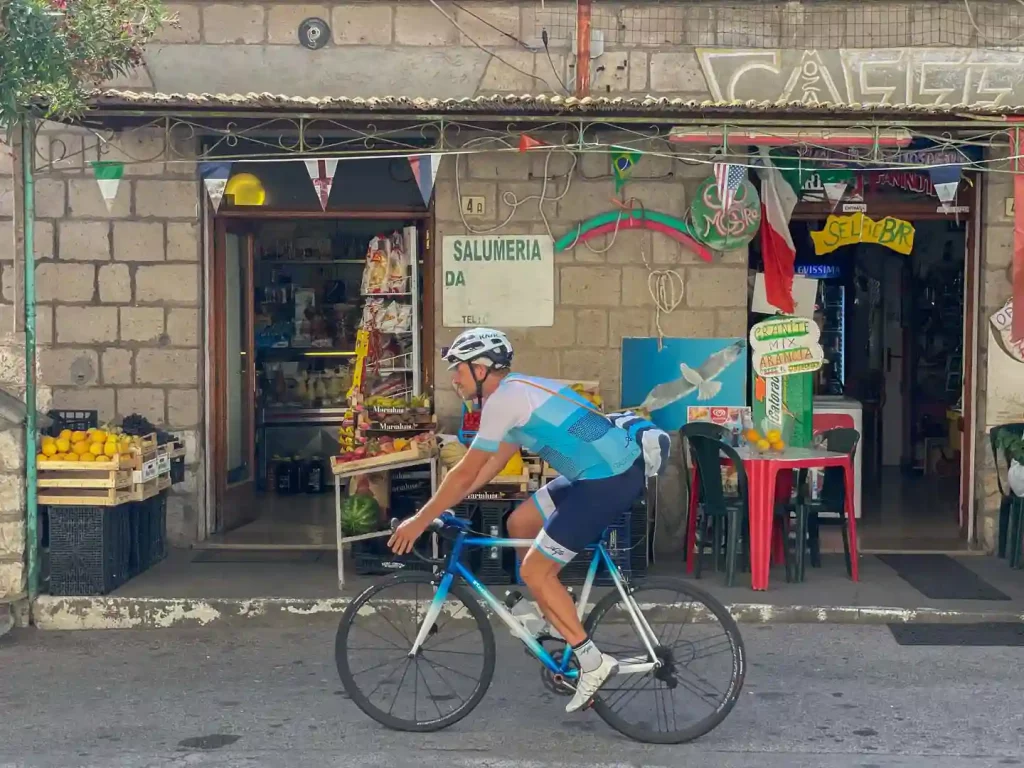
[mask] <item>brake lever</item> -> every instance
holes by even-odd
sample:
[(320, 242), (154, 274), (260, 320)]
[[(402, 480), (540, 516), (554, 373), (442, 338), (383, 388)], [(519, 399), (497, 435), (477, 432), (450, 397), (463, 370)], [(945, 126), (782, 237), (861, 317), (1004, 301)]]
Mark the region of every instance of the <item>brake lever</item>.
[[(421, 554), (414, 546), (410, 550), (410, 554), (425, 563), (434, 566), (441, 565), (446, 561), (443, 559), (434, 559)], [(431, 531), (437, 532), (444, 530), (444, 524), (440, 519), (436, 519), (427, 526), (426, 532)], [(390, 521), (390, 528), (392, 532), (396, 531), (403, 520), (393, 517)]]

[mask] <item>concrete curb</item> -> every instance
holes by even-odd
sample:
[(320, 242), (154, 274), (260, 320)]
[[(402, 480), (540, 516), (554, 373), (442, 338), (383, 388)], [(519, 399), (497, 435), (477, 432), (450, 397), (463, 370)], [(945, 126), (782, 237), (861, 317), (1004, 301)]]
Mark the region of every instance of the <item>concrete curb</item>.
[[(281, 598), (218, 599), (39, 596), (34, 604), (32, 613), (35, 626), (45, 630), (152, 629), (218, 627), (276, 627), (335, 623), (352, 598), (308, 599)], [(853, 606), (782, 606), (752, 603), (736, 603), (727, 606), (737, 621), (744, 624), (838, 624), (883, 625), (890, 623), (947, 623), (1024, 622), (1024, 613), (1008, 611), (969, 611), (920, 608)], [(412, 608), (413, 600), (392, 600), (394, 607)]]

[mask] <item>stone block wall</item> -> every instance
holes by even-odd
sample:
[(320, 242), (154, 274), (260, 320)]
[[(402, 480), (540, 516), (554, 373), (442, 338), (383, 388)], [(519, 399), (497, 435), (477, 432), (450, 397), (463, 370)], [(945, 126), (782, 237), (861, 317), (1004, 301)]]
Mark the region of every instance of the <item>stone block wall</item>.
[(995, 464), (986, 427), (986, 396), (988, 341), (988, 328), (992, 314), (998, 310), (1012, 293), (1013, 221), (1005, 212), (1005, 199), (1014, 197), (1013, 176), (1007, 172), (1010, 168), (1008, 147), (989, 150), (992, 173), (986, 174), (982, 185), (983, 223), (981, 230), (981, 262), (977, 372), (978, 410), (974, 426), (976, 529), (979, 543), (988, 551), (994, 551), (998, 541), (998, 518), (1000, 502)]
[[(555, 321), (553, 327), (505, 328), (516, 349), (515, 368), (519, 372), (565, 379), (598, 380), (608, 408), (620, 406), (621, 346), (623, 337), (656, 337), (656, 308), (648, 286), (649, 269), (674, 271), (682, 278), (682, 302), (673, 312), (661, 315), (661, 327), (667, 337), (721, 337), (745, 335), (748, 288), (747, 249), (716, 255), (713, 263), (707, 263), (665, 235), (641, 230), (628, 230), (589, 241), (555, 257)], [(465, 235), (498, 227), (510, 214), (510, 202), (526, 200), (499, 231), (508, 234), (545, 234), (550, 230), (556, 240), (585, 219), (612, 209), (615, 188), (608, 154), (583, 154), (571, 175), (573, 154), (556, 150), (547, 162), (547, 153), (524, 155), (492, 152), (447, 159), (441, 165), (435, 187), (436, 236), (436, 274), (441, 274), (441, 239), (446, 235)], [(696, 186), (711, 173), (708, 165), (687, 163), (667, 157), (645, 156), (638, 164), (622, 196), (638, 200), (646, 209), (685, 218)], [(681, 481), (674, 466), (660, 485), (661, 515), (668, 524), (659, 533), (669, 533), (683, 511)], [(440, 421), (453, 428), (462, 407), (441, 366), (437, 366), (436, 401)], [(434, 310), (436, 337), (435, 357), (462, 329), (443, 326), (440, 285)], [(486, 215), (460, 217), (458, 194), (485, 197)], [(539, 200), (547, 167), (548, 182), (545, 203)]]
[[(444, 0), (435, 6), (425, 0), (358, 0), (344, 3), (257, 3), (175, 2), (168, 5), (179, 18), (179, 27), (165, 29), (146, 53), (147, 67), (117, 85), (168, 92), (279, 93), (295, 96), (343, 95), (353, 97), (397, 96), (447, 98), (499, 93), (565, 93), (564, 83), (571, 91), (575, 76), (575, 3), (561, 1), (504, 3), (497, 0), (474, 0), (456, 5)], [(594, 2), (594, 29), (603, 34), (602, 54), (591, 62), (592, 95), (659, 94), (703, 100), (711, 96), (695, 54), (695, 47), (824, 49), (970, 45), (980, 33), (998, 41), (1006, 31), (986, 29), (987, 19), (980, 19), (981, 32), (973, 34), (964, 9), (953, 4), (921, 1), (868, 7), (848, 2), (792, 4), (768, 9), (754, 2), (723, 7), (711, 2), (602, 2)], [(319, 17), (329, 24), (332, 36), (325, 47), (314, 52), (300, 45), (297, 30), (303, 18)], [(260, 71), (260, 84), (253, 84), (252, 72)], [(542, 29), (548, 32), (547, 50), (542, 39)]]
[[(193, 541), (197, 535), (201, 421), (202, 330), (199, 204), (199, 185), (192, 162), (166, 162), (164, 131), (134, 131), (101, 143), (94, 134), (49, 128), (39, 134), (37, 153), (36, 202), (36, 281), (39, 380), (52, 389), (53, 408), (97, 410), (101, 423), (138, 413), (167, 430), (185, 434), (189, 452), (186, 484), (175, 486), (169, 506), (169, 529), (175, 541)], [(124, 176), (109, 212), (91, 169), (90, 160), (125, 161)], [(182, 147), (176, 147), (174, 158), (182, 157)]]
[[(18, 316), (16, 255), (18, 247), (15, 236), (15, 215), (20, 207), (17, 203), (19, 188), (15, 181), (16, 155), (14, 149), (0, 140), (0, 267), (3, 289), (0, 298), (0, 388), (14, 394), (23, 391), (25, 381), (24, 342), (19, 330)], [(18, 426), (0, 427), (0, 604), (6, 598), (18, 595), (25, 590), (25, 552), (23, 430)]]

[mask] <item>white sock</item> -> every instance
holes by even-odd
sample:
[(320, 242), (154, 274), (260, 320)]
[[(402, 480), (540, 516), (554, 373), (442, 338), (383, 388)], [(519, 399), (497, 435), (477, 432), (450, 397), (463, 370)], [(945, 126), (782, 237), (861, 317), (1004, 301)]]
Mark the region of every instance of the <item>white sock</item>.
[(574, 647), (573, 652), (577, 656), (582, 672), (587, 673), (596, 670), (601, 666), (603, 659), (602, 654), (589, 637), (585, 641), (578, 646)]

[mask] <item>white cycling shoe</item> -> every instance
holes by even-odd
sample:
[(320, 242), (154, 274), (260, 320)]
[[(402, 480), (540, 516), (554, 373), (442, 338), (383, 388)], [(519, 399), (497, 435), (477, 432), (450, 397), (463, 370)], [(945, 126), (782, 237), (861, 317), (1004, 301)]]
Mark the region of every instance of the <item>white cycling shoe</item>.
[(571, 713), (581, 710), (590, 702), (606, 681), (618, 671), (618, 661), (607, 654), (602, 654), (602, 663), (598, 668), (586, 673), (581, 673), (574, 696), (566, 706), (566, 712)]

